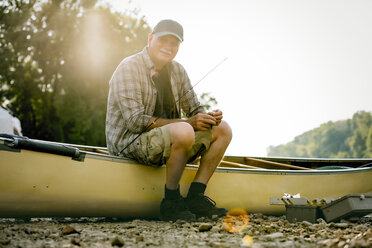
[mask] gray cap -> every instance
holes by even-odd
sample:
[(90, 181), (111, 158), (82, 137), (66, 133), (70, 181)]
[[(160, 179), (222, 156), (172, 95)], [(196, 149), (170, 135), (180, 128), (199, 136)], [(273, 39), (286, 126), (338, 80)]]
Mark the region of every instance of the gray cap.
[(168, 20), (163, 20), (158, 23), (154, 28), (152, 33), (157, 35), (158, 37), (166, 35), (172, 35), (179, 39), (182, 43), (183, 39), (183, 27), (177, 22), (172, 20), (166, 19)]

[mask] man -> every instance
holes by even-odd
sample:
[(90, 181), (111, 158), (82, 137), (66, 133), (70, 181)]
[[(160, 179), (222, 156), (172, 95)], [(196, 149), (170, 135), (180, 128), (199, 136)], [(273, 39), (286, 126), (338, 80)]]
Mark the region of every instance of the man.
[[(232, 133), (228, 124), (223, 119), (221, 110), (215, 110), (209, 113), (205, 113), (204, 109), (200, 104), (193, 90), (186, 72), (182, 66), (173, 60), (183, 39), (183, 29), (180, 24), (172, 20), (162, 20), (155, 27), (148, 39), (148, 46), (139, 53), (124, 59), (119, 65), (111, 78), (106, 121), (106, 131), (108, 150), (112, 155), (123, 155), (148, 165), (159, 166), (166, 164), (165, 196), (160, 205), (161, 220), (175, 220), (179, 219), (192, 220), (196, 217), (210, 217), (214, 215), (221, 216), (228, 212), (223, 208), (218, 208), (213, 200), (204, 195), (207, 183), (223, 157), (224, 153), (232, 138)], [(179, 182), (187, 162), (196, 158), (201, 155), (200, 166), (185, 198), (180, 195)], [(188, 119), (181, 119), (181, 109), (185, 113)]]

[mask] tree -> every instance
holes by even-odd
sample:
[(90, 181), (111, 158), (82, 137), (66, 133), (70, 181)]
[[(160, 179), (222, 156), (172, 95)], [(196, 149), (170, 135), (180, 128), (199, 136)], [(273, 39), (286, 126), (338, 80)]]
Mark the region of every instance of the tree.
[(209, 93), (205, 93), (204, 91), (199, 97), (200, 102), (203, 107), (208, 111), (213, 109), (218, 103), (216, 99)]
[(351, 122), (351, 126), (353, 130), (353, 135), (349, 140), (349, 144), (351, 152), (353, 157), (366, 157), (367, 155), (367, 145), (366, 147), (367, 137), (370, 129), (372, 125), (372, 117), (370, 113), (362, 111), (361, 111), (354, 114), (352, 119)]
[(2, 59), (0, 63), (0, 103), (10, 109), (21, 121), (25, 136), (47, 140), (105, 146), (105, 118), (108, 89), (108, 82), (115, 68), (121, 59), (142, 49), (147, 44), (147, 36), (150, 31), (148, 24), (134, 13), (121, 14), (112, 12), (106, 7), (96, 6), (96, 0), (79, 1), (75, 0), (50, 0), (46, 1), (24, 0), (10, 0), (0, 3), (0, 55)]
[(360, 111), (355, 113), (352, 118), (344, 121), (330, 122), (321, 125), (321, 126), (296, 137), (293, 141), (283, 145), (269, 147), (268, 152), (268, 156), (281, 156), (304, 157), (347, 158), (358, 157), (356, 158), (372, 157), (372, 113), (364, 111)]
[(367, 150), (366, 151), (366, 157), (372, 158), (372, 126), (371, 126), (369, 131), (366, 143)]

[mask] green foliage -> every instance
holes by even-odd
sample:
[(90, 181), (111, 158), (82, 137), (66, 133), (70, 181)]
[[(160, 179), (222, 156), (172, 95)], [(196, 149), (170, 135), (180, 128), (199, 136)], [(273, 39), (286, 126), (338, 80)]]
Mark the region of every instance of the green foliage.
[(202, 93), (199, 97), (200, 102), (203, 107), (208, 111), (212, 110), (218, 103), (216, 99), (209, 93)]
[[(213, 109), (218, 103), (216, 99), (209, 93), (205, 93), (205, 92), (198, 95), (199, 102), (200, 100), (200, 105), (204, 107), (207, 112), (213, 110)], [(186, 117), (187, 119), (187, 116), (182, 110), (181, 114), (181, 118), (185, 119)]]
[(0, 103), (10, 109), (21, 121), (24, 135), (33, 138), (73, 143), (78, 143), (101, 146), (105, 146), (105, 119), (108, 89), (108, 82), (115, 68), (124, 57), (135, 53), (142, 49), (147, 43), (147, 35), (151, 30), (143, 18), (139, 18), (133, 13), (114, 13), (105, 7), (96, 7), (96, 0), (50, 0), (46, 1), (24, 0), (9, 0), (0, 3), (0, 86)]
[(371, 126), (369, 131), (366, 143), (366, 148), (367, 146), (366, 153), (366, 157), (372, 157), (372, 126)]
[(352, 118), (344, 121), (330, 122), (321, 125), (321, 126), (296, 137), (293, 141), (284, 145), (274, 146), (270, 146), (268, 154), (270, 156), (308, 157), (341, 158), (363, 158), (372, 157), (372, 113), (364, 111), (361, 111), (354, 114)]

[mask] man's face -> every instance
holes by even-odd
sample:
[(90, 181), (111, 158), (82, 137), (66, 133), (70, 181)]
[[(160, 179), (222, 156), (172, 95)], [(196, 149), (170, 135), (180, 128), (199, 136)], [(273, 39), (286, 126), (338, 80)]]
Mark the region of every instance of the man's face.
[(163, 66), (167, 63), (173, 60), (177, 53), (179, 48), (180, 42), (176, 37), (171, 35), (167, 35), (159, 37), (153, 34), (150, 34), (149, 39), (149, 53), (151, 58), (155, 64), (155, 65), (159, 65)]

